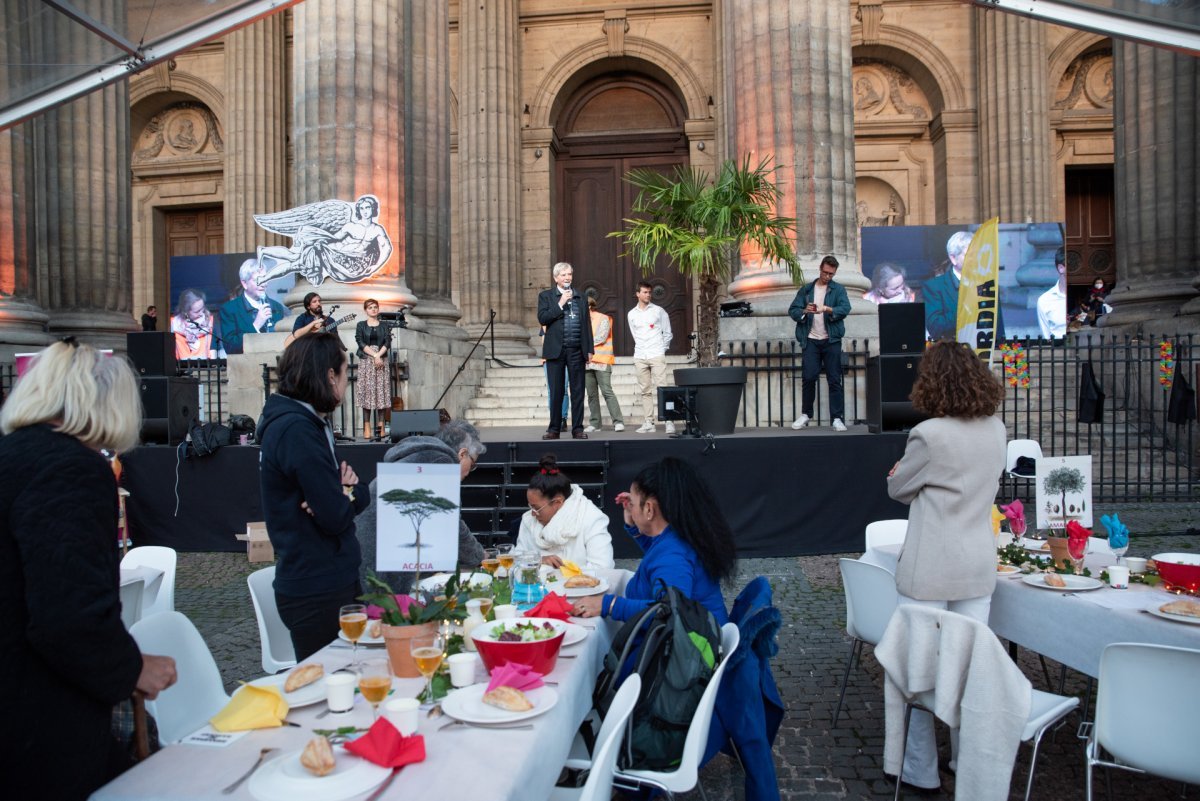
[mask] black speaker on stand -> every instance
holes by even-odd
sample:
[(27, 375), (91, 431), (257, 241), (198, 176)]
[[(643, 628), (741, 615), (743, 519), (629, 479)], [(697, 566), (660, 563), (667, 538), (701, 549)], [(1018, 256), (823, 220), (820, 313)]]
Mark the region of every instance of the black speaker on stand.
[(169, 332), (156, 332), (132, 332), (127, 334), (127, 352), (137, 371), (140, 376), (175, 376), (177, 372), (177, 364), (174, 346), (174, 335)]
[(914, 409), (909, 398), (919, 367), (925, 344), (924, 303), (899, 303), (879, 305), (880, 355), (867, 360), (867, 420), (869, 430), (874, 433), (887, 430), (906, 430), (927, 417)]
[(197, 420), (199, 412), (199, 380), (185, 376), (142, 376), (139, 383), (144, 415), (141, 435), (143, 442), (176, 445), (185, 440), (192, 424)]

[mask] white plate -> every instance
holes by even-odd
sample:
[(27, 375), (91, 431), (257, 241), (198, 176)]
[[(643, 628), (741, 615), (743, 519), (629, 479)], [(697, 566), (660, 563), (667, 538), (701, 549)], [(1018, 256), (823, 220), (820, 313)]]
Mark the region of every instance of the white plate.
[(566, 631), (562, 647), (567, 647), (583, 641), (588, 635), (589, 631), (586, 627), (571, 623), (566, 623)]
[(482, 698), (487, 689), (487, 683), (479, 683), (450, 693), (442, 702), (443, 711), (446, 715), (468, 723), (483, 724), (502, 724), (519, 721), (539, 716), (555, 706), (558, 699), (557, 693), (553, 688), (546, 686), (524, 692), (534, 707), (531, 711), (515, 712), (508, 711), (483, 703)]
[[(449, 573), (438, 573), (421, 580), (417, 586), (426, 593), (445, 586), (452, 575)], [(492, 581), (492, 576), (484, 572), (477, 572), (473, 573), (463, 572), (460, 575), (460, 583), (475, 586), (489, 586)]]
[(589, 596), (601, 594), (605, 593), (609, 588), (609, 584), (605, 578), (599, 578), (600, 583), (596, 586), (592, 587), (566, 588), (565, 584), (560, 586), (562, 593), (569, 598)]
[(248, 785), (249, 793), (259, 801), (339, 801), (366, 793), (378, 786), (392, 773), (391, 769), (379, 766), (346, 752), (341, 746), (334, 746), (336, 766), (332, 772), (322, 777), (315, 776), (300, 764), (301, 751), (289, 752), (268, 761), (251, 776)]
[[(361, 646), (377, 646), (384, 645), (385, 641), (382, 634), (382, 626), (380, 636), (376, 637), (370, 636), (369, 632), (374, 620), (368, 620), (367, 628), (357, 642)], [(343, 631), (339, 630), (338, 637), (345, 642), (352, 642)]]
[(1066, 592), (1094, 590), (1106, 586), (1098, 579), (1093, 577), (1059, 574), (1064, 581), (1066, 587), (1057, 587), (1046, 584), (1044, 579), (1045, 573), (1035, 573), (1024, 576), (1022, 581), (1031, 586), (1039, 588)]
[(325, 687), (325, 674), (315, 682), (304, 686), (290, 693), (284, 692), (283, 687), (290, 673), (282, 673), (263, 677), (247, 683), (248, 684), (261, 687), (273, 686), (278, 687), (282, 696), (291, 708), (307, 706), (325, 700), (326, 696)]
[(1145, 609), (1145, 611), (1157, 617), (1171, 621), (1196, 625), (1200, 625), (1200, 618), (1163, 612), (1158, 607)]

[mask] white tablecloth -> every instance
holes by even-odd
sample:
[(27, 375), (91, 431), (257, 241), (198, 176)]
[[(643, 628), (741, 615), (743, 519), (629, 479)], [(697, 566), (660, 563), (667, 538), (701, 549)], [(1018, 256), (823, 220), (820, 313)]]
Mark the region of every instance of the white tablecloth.
[[(619, 624), (609, 621), (592, 619), (572, 621), (593, 628), (585, 640), (561, 652), (579, 655), (572, 659), (559, 659), (555, 671), (546, 678), (557, 683), (558, 702), (552, 710), (531, 720), (534, 730), (493, 730), (459, 726), (439, 731), (451, 718), (426, 719), (422, 713), (419, 733), (425, 737), (426, 761), (404, 767), (380, 800), (403, 801), (420, 797), (442, 801), (506, 801), (510, 799), (543, 799), (549, 795), (565, 761), (573, 736), (590, 708), (595, 680)], [(358, 696), (353, 712), (315, 719), (326, 707), (323, 702), (291, 711), (287, 718), (302, 726), (255, 731), (223, 748), (177, 745), (168, 747), (93, 794), (94, 801), (146, 801), (150, 799), (253, 799), (246, 782), (229, 797), (219, 792), (253, 765), (261, 748), (274, 746), (286, 752), (300, 750), (312, 736), (310, 729), (371, 725), (371, 708)], [(314, 655), (329, 671), (346, 667), (352, 652), (337, 642)], [(423, 685), (422, 679), (395, 679), (393, 697), (416, 696)], [(628, 571), (598, 571), (614, 588), (623, 589), (630, 575)], [(481, 662), (477, 664), (477, 680), (486, 678)], [(351, 798), (364, 799), (369, 792)]]
[[(1089, 676), (1097, 677), (1101, 653), (1108, 644), (1119, 642), (1138, 642), (1200, 649), (1200, 626), (1158, 618), (1143, 611), (1176, 599), (1172, 594), (1141, 584), (1131, 584), (1128, 590), (1116, 590), (1106, 587), (1086, 592), (1066, 593), (1029, 586), (1018, 577), (1000, 577), (992, 600), (989, 625), (998, 636), (1053, 659)], [(900, 545), (888, 545), (870, 549), (861, 559), (895, 572)], [(1103, 567), (1115, 561), (1112, 555), (1101, 550), (1088, 555), (1085, 563), (1097, 578)]]

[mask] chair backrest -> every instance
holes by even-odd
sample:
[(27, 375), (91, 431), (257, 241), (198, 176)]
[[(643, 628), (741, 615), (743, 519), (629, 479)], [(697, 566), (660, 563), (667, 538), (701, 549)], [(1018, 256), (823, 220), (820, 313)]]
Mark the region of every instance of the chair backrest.
[(898, 604), (898, 593), (893, 574), (879, 566), (843, 557), (839, 562), (843, 583), (846, 605), (846, 630), (850, 636), (875, 645), (881, 640)]
[(121, 605), (121, 618), (127, 630), (142, 617), (143, 596), (145, 589), (145, 581), (139, 578), (135, 580), (122, 583), (119, 589), (119, 594)]
[(1101, 656), (1095, 718), (1095, 736), (1102, 747), (1121, 762), (1165, 778), (1191, 784), (1200, 783), (1200, 761), (1197, 757), (1195, 723), (1200, 717), (1200, 694), (1195, 683), (1200, 673), (1200, 650), (1148, 644), (1114, 643), (1106, 647)]
[(1040, 460), (1043, 455), (1040, 445), (1037, 440), (1027, 439), (1018, 439), (1007, 442), (1006, 457), (1007, 471), (1012, 471), (1015, 466), (1018, 458), (1024, 456), (1030, 457), (1036, 460)]
[(174, 685), (160, 693), (155, 701), (147, 702), (147, 709), (156, 719), (162, 743), (174, 742), (200, 728), (228, 702), (217, 665), (199, 632), (187, 617), (177, 612), (164, 612), (143, 618), (131, 628), (130, 632), (143, 653), (171, 657), (175, 660), (178, 679)]
[(641, 676), (632, 672), (623, 682), (614, 697), (598, 733), (588, 777), (575, 801), (608, 801), (612, 795), (613, 780), (622, 734), (638, 700), (642, 684)]
[(890, 519), (873, 522), (867, 525), (865, 532), (865, 548), (869, 549), (883, 545), (903, 543), (906, 536), (908, 524), (907, 519)]
[(289, 631), (282, 621), (278, 611), (273, 590), (273, 582), (276, 569), (274, 565), (251, 573), (247, 580), (257, 621), (261, 647), (261, 656), (263, 668), (269, 675), (295, 666), (297, 662)]
[(126, 553), (121, 562), (123, 568), (145, 566), (163, 571), (163, 575), (158, 585), (158, 593), (150, 597), (144, 596), (142, 613), (144, 617), (163, 612), (174, 612), (174, 598), (177, 563), (177, 555), (174, 549), (162, 546), (143, 546), (133, 548)]

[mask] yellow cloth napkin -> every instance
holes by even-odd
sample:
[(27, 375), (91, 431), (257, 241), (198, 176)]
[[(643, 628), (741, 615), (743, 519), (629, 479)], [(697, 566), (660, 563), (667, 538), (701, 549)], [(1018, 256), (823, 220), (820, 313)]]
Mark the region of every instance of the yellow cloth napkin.
[(571, 561), (563, 561), (560, 569), (564, 578), (567, 579), (580, 575), (583, 573), (582, 569), (575, 563)]
[(236, 692), (227, 705), (210, 720), (211, 727), (220, 732), (227, 732), (276, 727), (281, 726), (289, 710), (289, 706), (282, 696), (278, 687), (272, 686), (262, 687), (251, 685), (244, 685)]
[(1007, 519), (1004, 513), (1000, 510), (999, 506), (993, 506), (991, 513), (991, 520), (994, 537), (999, 535), (1001, 523)]

